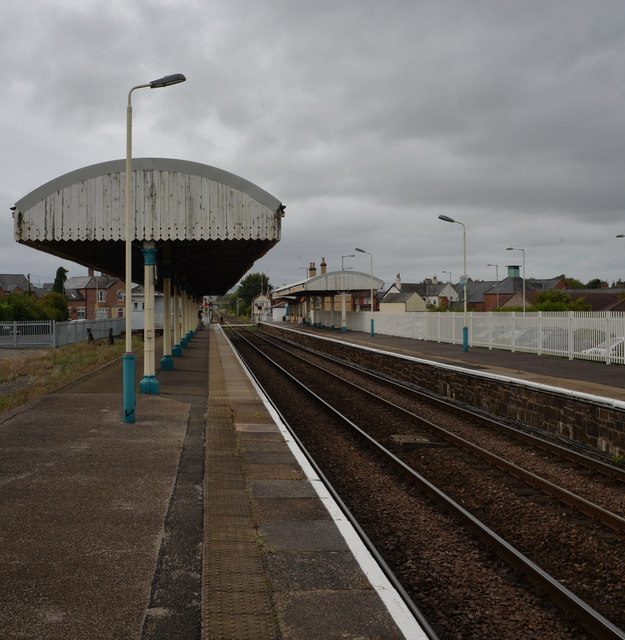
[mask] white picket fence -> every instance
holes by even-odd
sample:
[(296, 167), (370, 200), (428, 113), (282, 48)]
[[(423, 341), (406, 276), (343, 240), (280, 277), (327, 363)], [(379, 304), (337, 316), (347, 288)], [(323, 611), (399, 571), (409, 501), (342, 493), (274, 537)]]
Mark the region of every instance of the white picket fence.
[[(625, 364), (625, 312), (537, 312), (524, 314), (520, 312), (467, 312), (467, 322), (469, 346), (501, 349), (564, 357), (571, 359), (575, 358)], [(382, 312), (347, 312), (347, 329), (370, 333), (372, 316), (375, 333), (415, 339), (459, 344), (463, 344), (464, 313), (408, 312), (404, 313)], [(341, 327), (341, 311), (316, 312), (311, 321), (319, 325)]]

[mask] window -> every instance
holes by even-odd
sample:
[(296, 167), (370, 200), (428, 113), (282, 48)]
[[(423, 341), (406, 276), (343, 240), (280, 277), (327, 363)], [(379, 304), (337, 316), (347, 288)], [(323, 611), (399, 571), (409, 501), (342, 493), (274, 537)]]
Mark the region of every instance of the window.
[(120, 289), (117, 292), (117, 300), (119, 301), (123, 301), (125, 296), (124, 294), (125, 294), (124, 290)]
[(86, 308), (84, 307), (78, 307), (77, 310), (77, 319), (82, 320), (84, 320), (86, 317)]
[(106, 291), (98, 291), (97, 294), (97, 302), (106, 302)]

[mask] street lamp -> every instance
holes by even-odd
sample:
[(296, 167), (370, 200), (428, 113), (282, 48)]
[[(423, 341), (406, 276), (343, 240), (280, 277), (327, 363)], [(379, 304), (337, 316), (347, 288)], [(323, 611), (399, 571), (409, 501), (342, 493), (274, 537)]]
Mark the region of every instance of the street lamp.
[(345, 270), (344, 265), (344, 258), (347, 257), (351, 258), (356, 256), (353, 254), (342, 255), (342, 270)]
[(485, 266), (494, 266), (496, 270), (497, 290), (497, 294), (496, 292), (497, 298), (497, 308), (499, 308), (499, 292), (498, 287), (499, 283), (498, 270), (498, 265), (496, 264), (489, 263)]
[(523, 316), (525, 316), (526, 310), (526, 290), (525, 279), (526, 281), (525, 274), (525, 248), (517, 248), (509, 247), (505, 250), (513, 250), (522, 252), (523, 272), (522, 284), (523, 306)]
[(464, 315), (463, 338), (463, 350), (468, 352), (468, 337), (467, 314), (467, 282), (468, 280), (466, 258), (466, 229), (463, 223), (445, 215), (439, 215), (438, 218), (443, 221), (451, 223), (455, 223), (461, 225), (463, 229), (463, 264), (464, 272), (460, 279), (459, 284), (463, 284), (463, 295), (464, 299), (463, 310)]
[(374, 321), (373, 314), (374, 310), (373, 287), (373, 280), (372, 259), (372, 255), (371, 253), (360, 248), (355, 248), (356, 251), (368, 254), (370, 257), (370, 295), (372, 316), (371, 319), (371, 336), (375, 335), (374, 334)]
[(132, 115), (131, 94), (138, 88), (160, 88), (183, 82), (187, 79), (183, 74), (173, 74), (157, 79), (146, 84), (138, 85), (130, 89), (128, 94), (127, 115), (126, 156), (125, 179), (125, 282), (125, 319), (126, 351), (123, 357), (123, 391), (124, 423), (135, 423), (135, 357), (132, 351), (132, 301), (131, 297), (132, 283), (132, 238), (133, 234), (131, 230), (133, 201), (131, 183), (132, 161)]
[(452, 273), (449, 271), (443, 270), (442, 273), (446, 273), (449, 274), (449, 282), (451, 285), (452, 279)]

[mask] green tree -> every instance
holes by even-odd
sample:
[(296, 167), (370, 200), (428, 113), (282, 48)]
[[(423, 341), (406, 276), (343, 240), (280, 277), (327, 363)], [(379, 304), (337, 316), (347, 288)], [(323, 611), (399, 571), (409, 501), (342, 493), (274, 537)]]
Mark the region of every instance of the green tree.
[(580, 281), (574, 278), (570, 277), (564, 277), (564, 275), (560, 276), (563, 278), (567, 288), (574, 289), (582, 289), (586, 288), (586, 285), (585, 285)]
[(554, 289), (549, 291), (537, 292), (534, 304), (528, 309), (531, 311), (586, 311), (591, 310), (591, 306), (585, 303), (583, 297), (573, 302), (569, 294), (562, 290)]
[(0, 299), (0, 321), (12, 321), (13, 317), (12, 308), (8, 302), (5, 302), (5, 299)]
[(236, 313), (237, 307), (237, 299), (239, 299), (238, 309), (240, 316), (249, 316), (251, 312), (251, 307), (253, 299), (260, 294), (268, 292), (272, 288), (269, 284), (269, 279), (267, 275), (263, 273), (254, 273), (248, 275), (242, 280), (237, 288), (233, 293), (229, 295), (229, 307), (232, 313)]
[(8, 294), (5, 299), (7, 304), (11, 307), (12, 320), (17, 321), (40, 320), (46, 319), (45, 312), (36, 303), (35, 299), (27, 293), (18, 292)]
[(61, 322), (69, 320), (69, 311), (67, 299), (65, 295), (54, 291), (43, 296), (37, 300), (37, 306), (43, 310), (47, 319), (53, 320)]
[(65, 295), (65, 284), (67, 277), (68, 270), (61, 266), (57, 270), (55, 280), (53, 286), (53, 292), (60, 294)]
[(591, 289), (600, 289), (603, 282), (601, 279), (597, 278), (591, 280), (586, 284), (586, 288)]

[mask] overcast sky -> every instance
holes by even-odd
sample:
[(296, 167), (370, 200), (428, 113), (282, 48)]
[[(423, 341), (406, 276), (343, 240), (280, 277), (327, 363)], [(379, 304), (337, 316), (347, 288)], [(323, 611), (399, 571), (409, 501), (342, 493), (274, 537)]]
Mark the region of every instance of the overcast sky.
[(10, 206), (41, 184), (82, 166), (125, 157), (125, 112), (129, 88), (167, 74), (184, 72), (188, 82), (173, 87), (133, 93), (133, 156), (178, 158), (212, 165), (249, 179), (286, 204), (281, 242), (250, 270), (267, 272), (274, 287), (301, 279), (308, 264), (326, 258), (328, 270), (341, 269), (341, 255), (356, 253), (344, 265), (369, 273), (369, 256), (353, 251), (357, 246), (373, 253), (373, 272), (390, 286), (398, 272), (405, 283), (435, 276), (457, 282), (462, 270), (462, 227), (437, 220), (442, 213), (466, 224), (468, 274), (475, 279), (495, 280), (495, 263), (502, 279), (508, 264), (522, 264), (522, 253), (506, 247), (525, 248), (526, 277), (549, 278), (563, 273), (586, 282), (596, 277), (612, 282), (625, 275), (625, 231), (625, 2), (618, 0), (112, 0), (3, 0), (0, 32), (3, 66), (0, 112), (2, 170), (0, 180), (0, 273), (30, 273), (33, 281), (51, 281), (60, 264), (70, 270), (69, 277), (87, 273), (85, 268), (15, 243)]

